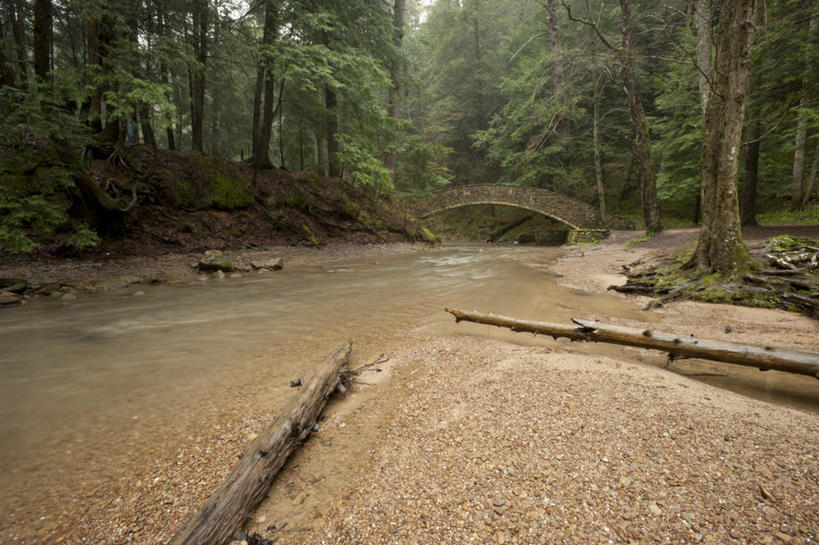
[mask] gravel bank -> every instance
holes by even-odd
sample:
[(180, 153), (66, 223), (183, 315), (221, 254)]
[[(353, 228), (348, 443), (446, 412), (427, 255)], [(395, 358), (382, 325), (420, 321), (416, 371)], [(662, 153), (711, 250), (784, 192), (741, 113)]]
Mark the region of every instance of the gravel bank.
[(370, 472), (353, 485), (351, 493), (336, 503), (314, 534), (283, 543), (726, 543), (811, 543), (819, 531), (819, 421), (816, 416), (744, 398), (659, 369), (621, 360), (573, 353), (557, 347), (527, 348), (480, 338), (437, 339), (412, 354), (419, 363), (404, 385), (407, 395), (388, 418), (386, 433), (367, 460)]
[[(85, 291), (96, 291), (122, 288), (139, 283), (194, 281), (202, 275), (193, 268), (203, 256), (202, 252), (190, 253), (169, 253), (152, 256), (99, 256), (81, 259), (56, 259), (0, 264), (0, 278), (23, 278), (31, 285), (52, 285), (74, 288)], [(239, 250), (224, 250), (225, 255), (234, 263), (248, 264), (252, 261), (282, 257), (286, 267), (327, 264), (347, 260), (374, 258), (408, 252), (419, 245), (398, 242), (392, 243), (364, 244), (335, 241), (319, 247), (303, 246), (276, 246)]]

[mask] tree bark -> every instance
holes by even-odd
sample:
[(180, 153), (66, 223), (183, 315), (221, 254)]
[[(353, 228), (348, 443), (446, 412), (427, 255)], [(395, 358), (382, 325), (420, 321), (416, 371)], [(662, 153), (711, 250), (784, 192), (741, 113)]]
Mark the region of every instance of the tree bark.
[(191, 69), (191, 124), (192, 146), (193, 151), (203, 153), (204, 129), (204, 111), (206, 76), (207, 54), (208, 12), (207, 0), (197, 0), (193, 8), (193, 27), (192, 32), (194, 52), (197, 62)]
[(259, 137), (259, 130), (261, 123), (261, 112), (262, 96), (264, 88), (265, 74), (264, 63), (260, 60), (257, 69), (256, 82), (254, 88), (254, 95), (252, 116), (251, 139), (251, 157), (254, 161), (258, 154), (257, 148)]
[[(406, 0), (395, 0), (393, 10), (393, 44), (396, 50), (395, 55), (397, 57), (392, 60), (391, 67), (391, 85), (388, 97), (388, 115), (393, 119), (398, 119), (399, 115), (400, 101), (400, 92), (401, 64), (397, 56), (402, 46), (404, 33), (404, 25), (406, 9)], [(384, 163), (394, 179), (396, 155), (394, 151), (390, 150), (385, 153)], [(395, 137), (394, 131), (391, 131), (391, 138)], [(392, 143), (388, 142), (388, 146)]]
[(713, 0), (697, 0), (696, 4), (695, 13), (697, 32), (697, 65), (699, 73), (699, 83), (700, 103), (703, 117), (705, 114), (710, 91), (708, 82), (708, 78), (711, 71), (712, 31), (712, 4)]
[(272, 168), (273, 164), (270, 158), (270, 145), (272, 133), (272, 129), (275, 113), (275, 88), (274, 67), (275, 59), (272, 49), (276, 41), (278, 18), (278, 6), (276, 0), (266, 0), (265, 17), (262, 46), (262, 56), (260, 64), (264, 67), (264, 89), (263, 96), (264, 100), (262, 120), (258, 130), (258, 140), (254, 162), (255, 168)]
[(816, 182), (817, 174), (817, 170), (819, 167), (819, 140), (817, 140), (814, 152), (811, 171), (805, 192), (803, 193), (802, 207), (807, 205), (812, 195)]
[(712, 79), (713, 92), (709, 99), (705, 118), (701, 156), (701, 190), (702, 224), (694, 259), (696, 265), (708, 271), (727, 275), (734, 274), (745, 266), (747, 251), (741, 237), (736, 183), (738, 171), (739, 150), (754, 29), (754, 0), (727, 0), (722, 3)]
[(749, 142), (746, 147), (745, 164), (745, 170), (741, 190), (740, 213), (741, 226), (750, 226), (757, 225), (756, 214), (756, 203), (758, 179), (758, 171), (760, 152), (760, 142), (761, 128), (759, 118), (754, 118), (749, 123), (746, 130), (746, 138)]
[(555, 0), (546, 0), (544, 6), (546, 11), (547, 33), (549, 44), (549, 48), (552, 55), (552, 75), (555, 94), (561, 93), (564, 81), (557, 21), (557, 17), (556, 4)]
[(326, 131), (317, 131), (315, 135), (316, 143), (316, 153), (317, 173), (322, 176), (327, 176), (326, 144)]
[(149, 147), (156, 148), (156, 140), (154, 131), (151, 122), (149, 105), (144, 103), (139, 107), (139, 118), (143, 136), (143, 142)]
[(632, 48), (632, 41), (634, 25), (629, 0), (620, 0), (623, 29), (620, 54), (622, 73), (631, 116), (634, 127), (634, 152), (638, 166), (643, 211), (647, 234), (654, 234), (662, 231), (659, 203), (656, 184), (656, 174), (653, 168), (650, 145), (650, 136), (634, 67)]
[(328, 162), (328, 177), (339, 177), (341, 173), (341, 169), (338, 157), (339, 146), (336, 137), (338, 129), (337, 104), (336, 94), (329, 86), (325, 86), (326, 127), (327, 158)]
[(224, 482), (211, 496), (202, 508), (172, 539), (171, 545), (223, 545), (229, 542), (236, 531), (241, 529), (247, 520), (247, 516), (263, 500), (270, 485), (291, 454), (309, 435), (314, 429), (327, 400), (339, 384), (341, 369), (349, 363), (353, 343), (349, 342), (325, 361), (302, 389), (300, 394), (292, 400), (271, 425), (260, 434), (248, 447), (241, 460)]
[(53, 6), (51, 0), (35, 0), (34, 7), (33, 42), (34, 64), (35, 73), (41, 80), (45, 81), (48, 77), (50, 69), (53, 15)]
[(602, 223), (606, 225), (606, 213), (605, 190), (603, 180), (602, 165), (600, 152), (599, 133), (599, 110), (600, 94), (601, 90), (599, 81), (601, 77), (597, 76), (594, 78), (593, 99), (593, 137), (594, 159), (595, 175), (598, 198), (598, 206)]
[(721, 342), (646, 330), (612, 326), (596, 321), (572, 319), (580, 328), (544, 322), (525, 321), (498, 315), (470, 312), (448, 308), (444, 309), (455, 316), (456, 322), (465, 321), (508, 328), (516, 332), (527, 332), (551, 336), (555, 338), (564, 337), (576, 341), (600, 342), (644, 348), (667, 352), (672, 360), (678, 357), (700, 358), (758, 368), (763, 371), (776, 370), (819, 378), (819, 354), (793, 352), (772, 348)]
[(808, 91), (812, 82), (811, 76), (813, 68), (811, 60), (814, 54), (812, 47), (814, 36), (819, 28), (819, 13), (814, 9), (809, 24), (809, 31), (807, 41), (804, 47), (804, 55), (806, 59), (802, 80), (802, 95), (797, 113), (797, 122), (796, 145), (794, 156), (792, 172), (792, 188), (791, 209), (796, 210), (801, 208), (803, 200), (804, 178), (804, 169), (807, 141), (807, 111), (810, 102)]

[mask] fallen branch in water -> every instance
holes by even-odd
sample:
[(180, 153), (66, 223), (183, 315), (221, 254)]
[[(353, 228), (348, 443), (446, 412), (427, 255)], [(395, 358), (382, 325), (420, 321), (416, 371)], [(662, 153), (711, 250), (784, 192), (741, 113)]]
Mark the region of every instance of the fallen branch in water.
[(643, 329), (628, 328), (610, 325), (599, 322), (572, 318), (577, 327), (549, 323), (520, 320), (503, 316), (445, 308), (446, 312), (455, 316), (457, 322), (466, 321), (508, 328), (514, 331), (548, 335), (555, 338), (564, 337), (574, 341), (602, 342), (658, 350), (667, 352), (671, 360), (684, 357), (700, 358), (758, 368), (763, 371), (776, 370), (819, 378), (819, 354), (786, 351), (768, 346), (762, 347), (700, 339), (690, 336), (680, 336)]
[(300, 392), (268, 427), (250, 444), (239, 463), (223, 483), (211, 496), (205, 504), (172, 539), (171, 545), (222, 545), (230, 541), (234, 533), (242, 528), (254, 509), (264, 497), (273, 480), (291, 454), (317, 427), (316, 423), (328, 399), (340, 383), (340, 372), (349, 363), (352, 350), (352, 342), (350, 342), (335, 352), (319, 367)]

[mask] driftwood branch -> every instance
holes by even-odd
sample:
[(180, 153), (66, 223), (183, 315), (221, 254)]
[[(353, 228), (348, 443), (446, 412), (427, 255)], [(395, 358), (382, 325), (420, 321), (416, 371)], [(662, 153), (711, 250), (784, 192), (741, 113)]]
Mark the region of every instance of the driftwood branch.
[(352, 350), (352, 342), (348, 342), (328, 358), (302, 388), (300, 394), (290, 402), (271, 425), (267, 428), (250, 444), (239, 463), (223, 483), (211, 496), (205, 504), (172, 539), (171, 545), (222, 545), (229, 542), (235, 532), (241, 529), (254, 509), (264, 498), (271, 483), (290, 455), (316, 427), (316, 422), (328, 399), (338, 385), (340, 372), (349, 363)]
[(555, 338), (564, 337), (574, 341), (591, 341), (639, 347), (667, 352), (672, 360), (684, 357), (700, 358), (758, 368), (763, 371), (776, 370), (819, 378), (819, 354), (791, 352), (767, 346), (762, 347), (699, 339), (692, 336), (679, 336), (667, 333), (608, 325), (600, 322), (572, 318), (579, 328), (543, 322), (519, 320), (503, 316), (445, 308), (445, 310), (455, 316), (457, 322), (466, 321), (508, 328), (514, 331), (548, 335)]

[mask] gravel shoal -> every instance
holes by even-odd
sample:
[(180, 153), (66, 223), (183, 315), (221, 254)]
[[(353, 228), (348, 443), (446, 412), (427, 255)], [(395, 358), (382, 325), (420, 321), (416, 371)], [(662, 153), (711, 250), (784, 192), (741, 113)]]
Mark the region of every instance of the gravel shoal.
[(819, 419), (814, 415), (749, 399), (662, 370), (619, 359), (565, 352), (559, 347), (522, 347), (494, 340), (460, 337), (435, 339), (406, 355), (417, 360), (400, 389), (407, 394), (386, 419), (386, 434), (368, 453), (369, 472), (351, 485), (349, 494), (337, 501), (311, 535), (283, 543), (703, 543), (814, 543), (819, 527)]

